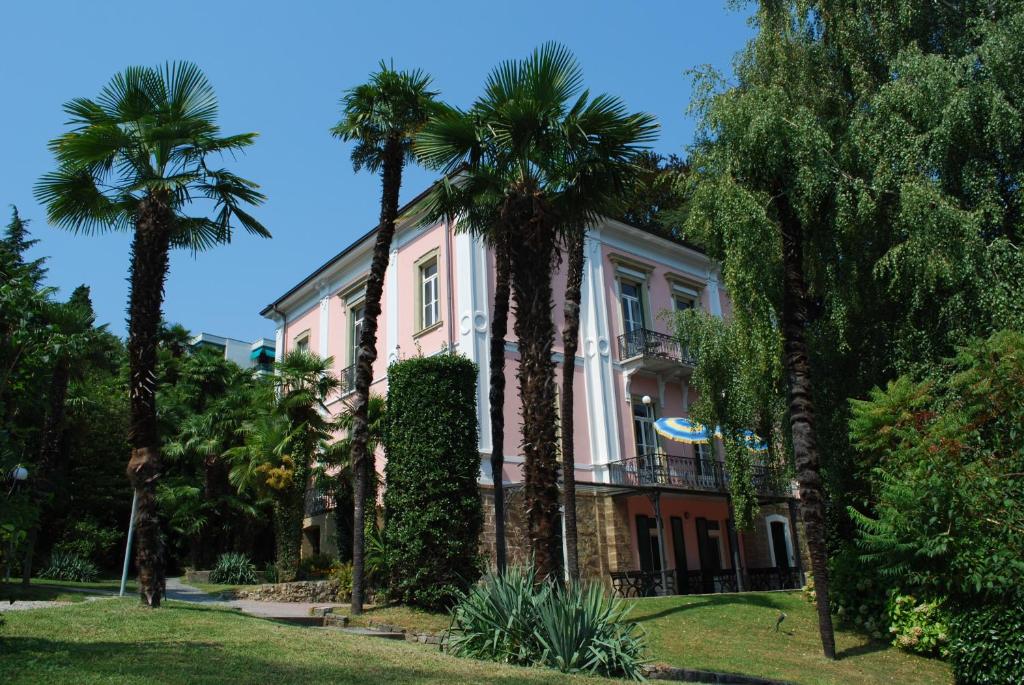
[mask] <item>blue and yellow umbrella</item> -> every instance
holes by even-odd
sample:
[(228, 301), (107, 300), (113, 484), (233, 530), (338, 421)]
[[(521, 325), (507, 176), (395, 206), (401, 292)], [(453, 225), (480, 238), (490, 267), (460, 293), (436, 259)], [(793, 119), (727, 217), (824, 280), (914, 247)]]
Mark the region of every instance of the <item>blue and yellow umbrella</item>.
[[(709, 444), (712, 436), (719, 438), (723, 437), (720, 428), (716, 427), (712, 433), (705, 425), (687, 418), (662, 418), (656, 420), (654, 424), (655, 431), (661, 436), (672, 441), (690, 444)], [(766, 442), (752, 431), (745, 430), (740, 434), (748, 449), (754, 452), (766, 452), (768, 448)]]
[[(655, 431), (664, 438), (677, 442), (689, 444), (706, 444), (710, 442), (711, 433), (706, 426), (686, 418), (662, 418), (656, 420), (654, 424)], [(716, 427), (714, 437), (720, 437), (720, 431)]]

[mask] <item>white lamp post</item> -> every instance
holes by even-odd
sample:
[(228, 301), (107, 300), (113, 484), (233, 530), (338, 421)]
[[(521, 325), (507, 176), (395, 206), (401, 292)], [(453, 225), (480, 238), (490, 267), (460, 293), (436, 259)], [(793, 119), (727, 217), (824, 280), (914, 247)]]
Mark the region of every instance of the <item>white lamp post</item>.
[[(19, 464), (7, 474), (12, 483), (7, 495), (8, 498), (13, 494), (19, 484), (28, 479), (28, 470)], [(12, 530), (8, 554), (7, 555), (5, 573), (4, 578), (6, 583), (10, 581), (10, 568), (15, 550), (15, 538)]]

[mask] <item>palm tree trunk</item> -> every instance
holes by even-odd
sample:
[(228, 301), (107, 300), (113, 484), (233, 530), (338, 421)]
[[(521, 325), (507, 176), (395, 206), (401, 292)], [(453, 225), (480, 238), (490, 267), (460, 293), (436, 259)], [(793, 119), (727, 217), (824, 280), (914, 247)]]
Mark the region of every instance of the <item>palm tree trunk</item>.
[(515, 328), (519, 349), (518, 379), (522, 409), (525, 492), (528, 528), (535, 565), (539, 578), (557, 578), (561, 555), (557, 525), (559, 504), (557, 442), (555, 415), (555, 378), (552, 351), (555, 329), (552, 315), (553, 303), (551, 274), (556, 256), (555, 232), (532, 194), (525, 194), (522, 207), (510, 209), (524, 219), (509, 246), (515, 314)]
[(372, 463), (368, 451), (368, 422), (369, 388), (372, 381), (372, 366), (377, 357), (377, 332), (385, 274), (388, 266), (391, 245), (395, 231), (404, 159), (399, 138), (391, 138), (385, 145), (382, 172), (381, 213), (369, 276), (367, 280), (364, 317), (356, 369), (351, 441), (352, 445), (351, 459), (354, 486), (353, 547), (353, 577), (351, 611), (355, 616), (363, 612), (365, 560), (364, 556), (365, 526), (369, 472)]
[(161, 470), (161, 461), (156, 410), (156, 378), (157, 344), (165, 282), (169, 264), (169, 248), (173, 214), (164, 200), (155, 195), (149, 195), (140, 203), (131, 251), (129, 322), (130, 420), (129, 443), (132, 450), (126, 473), (137, 495), (136, 536), (135, 544), (140, 600), (145, 606), (159, 608), (164, 588), (164, 555), (157, 516), (156, 487)]
[(505, 362), (506, 358), (505, 348), (510, 292), (510, 272), (507, 234), (502, 233), (495, 242), (495, 256), (496, 268), (493, 318), (491, 324), (490, 353), (489, 369), (490, 373), (490, 389), (489, 394), (492, 441), (491, 468), (493, 486), (495, 529), (496, 566), (499, 575), (504, 573), (506, 568), (506, 549), (503, 481), (504, 443)]
[(578, 582), (580, 578), (577, 526), (575, 479), (574, 429), (573, 425), (575, 360), (579, 339), (581, 289), (584, 263), (584, 230), (572, 231), (568, 241), (567, 283), (565, 295), (563, 341), (564, 358), (562, 376), (561, 438), (562, 446), (563, 490), (563, 516), (565, 533), (566, 563), (570, 580)]
[(788, 376), (790, 421), (797, 480), (799, 486), (801, 515), (804, 521), (814, 581), (820, 636), (825, 657), (835, 660), (835, 642), (829, 603), (829, 596), (824, 497), (814, 426), (814, 409), (808, 350), (805, 335), (807, 324), (807, 294), (803, 268), (803, 242), (802, 227), (783, 193), (778, 201), (781, 221), (784, 276), (782, 323), (785, 368)]
[(60, 470), (61, 452), (61, 438), (66, 410), (65, 404), (70, 377), (70, 369), (66, 360), (59, 359), (52, 370), (48, 397), (48, 407), (44, 420), (39, 459), (33, 479), (36, 498), (40, 505), (41, 510), (39, 518), (28, 531), (25, 554), (22, 563), (22, 584), (27, 587), (30, 583), (35, 546), (44, 516), (52, 507), (51, 498), (55, 495), (57, 475)]
[(304, 487), (292, 487), (283, 493), (280, 499), (274, 503), (274, 532), (277, 582), (290, 582), (296, 579), (300, 562), (305, 499), (304, 494)]

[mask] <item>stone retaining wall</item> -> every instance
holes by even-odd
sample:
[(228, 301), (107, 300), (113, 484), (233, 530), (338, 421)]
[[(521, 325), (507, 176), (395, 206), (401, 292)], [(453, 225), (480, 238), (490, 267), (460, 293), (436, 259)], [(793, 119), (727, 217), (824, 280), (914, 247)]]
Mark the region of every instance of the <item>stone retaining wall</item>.
[(238, 590), (233, 593), (235, 598), (259, 601), (294, 602), (325, 602), (332, 603), (337, 601), (338, 587), (337, 581), (327, 580), (318, 581), (301, 581), (288, 583), (270, 584), (265, 584)]

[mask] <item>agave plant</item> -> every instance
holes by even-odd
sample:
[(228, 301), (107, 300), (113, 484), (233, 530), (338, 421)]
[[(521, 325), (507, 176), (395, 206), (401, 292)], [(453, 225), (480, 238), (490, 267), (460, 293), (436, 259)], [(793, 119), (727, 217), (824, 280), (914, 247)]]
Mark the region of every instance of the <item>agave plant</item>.
[(538, 583), (535, 568), (510, 567), (505, 574), (487, 577), (483, 583), (472, 589), (454, 610), (446, 642), (448, 651), (455, 655), (521, 665), (540, 665), (557, 669), (565, 673), (584, 673), (643, 680), (645, 640), (638, 624), (628, 621), (629, 606), (611, 596), (599, 585), (570, 584), (564, 587), (548, 582)]

